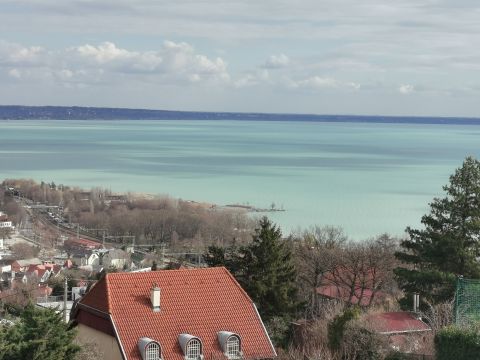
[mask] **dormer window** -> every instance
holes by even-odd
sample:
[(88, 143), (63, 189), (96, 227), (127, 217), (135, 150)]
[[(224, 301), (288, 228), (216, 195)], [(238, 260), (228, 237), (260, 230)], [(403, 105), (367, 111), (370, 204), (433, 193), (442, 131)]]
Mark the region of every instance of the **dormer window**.
[(199, 359), (202, 354), (200, 341), (197, 339), (191, 339), (186, 346), (186, 359), (189, 360), (195, 360)]
[(228, 359), (236, 359), (240, 358), (240, 340), (237, 336), (233, 335), (228, 338), (227, 343), (227, 351), (226, 351)]
[(189, 334), (184, 333), (179, 335), (179, 343), (184, 355), (185, 360), (199, 360), (203, 359), (203, 348), (201, 340), (199, 338)]
[(143, 360), (161, 360), (161, 348), (159, 343), (149, 338), (145, 337), (139, 339), (138, 343), (138, 347), (141, 354)]
[(239, 335), (231, 332), (225, 331), (221, 331), (217, 333), (218, 340), (223, 352), (228, 359), (239, 359), (243, 356), (241, 349), (241, 340)]
[(145, 360), (157, 360), (161, 357), (159, 357), (160, 353), (160, 348), (158, 344), (153, 342), (149, 344), (148, 344), (145, 350)]

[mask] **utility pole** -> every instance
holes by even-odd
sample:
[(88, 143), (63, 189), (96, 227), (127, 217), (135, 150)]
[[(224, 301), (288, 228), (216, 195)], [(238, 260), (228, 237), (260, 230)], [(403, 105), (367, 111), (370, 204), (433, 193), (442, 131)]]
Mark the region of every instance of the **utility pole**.
[(67, 312), (67, 304), (68, 286), (68, 280), (66, 276), (65, 275), (64, 282), (64, 297), (63, 301), (64, 315), (64, 319), (65, 323), (68, 323)]

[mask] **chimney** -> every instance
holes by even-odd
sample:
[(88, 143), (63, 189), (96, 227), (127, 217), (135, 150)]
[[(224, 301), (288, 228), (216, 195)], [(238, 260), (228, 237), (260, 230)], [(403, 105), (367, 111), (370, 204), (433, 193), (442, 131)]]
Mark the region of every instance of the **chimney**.
[(151, 298), (152, 308), (154, 312), (159, 312), (160, 310), (160, 294), (161, 290), (160, 289), (156, 283), (153, 283), (151, 288), (150, 291)]
[(413, 295), (413, 312), (416, 313), (418, 312), (419, 306), (420, 305), (419, 302), (419, 294), (415, 293)]

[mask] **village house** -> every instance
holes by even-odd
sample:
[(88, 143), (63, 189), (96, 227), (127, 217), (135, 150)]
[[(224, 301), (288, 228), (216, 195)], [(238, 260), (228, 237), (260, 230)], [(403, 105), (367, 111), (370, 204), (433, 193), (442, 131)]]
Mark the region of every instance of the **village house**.
[(322, 285), (316, 289), (317, 295), (323, 298), (341, 302), (352, 305), (357, 305), (361, 307), (367, 307), (384, 303), (389, 301), (389, 295), (380, 289), (382, 282), (378, 279), (378, 275), (373, 271), (366, 271), (361, 277), (354, 270), (346, 268), (337, 267), (333, 271), (323, 274)]
[(125, 266), (128, 266), (130, 262), (130, 254), (120, 249), (111, 249), (103, 255), (102, 264), (105, 267), (110, 267), (114, 268), (121, 269)]
[(81, 249), (77, 250), (75, 250), (70, 253), (70, 258), (66, 261), (69, 261), (74, 265), (78, 267), (82, 267), (86, 266), (97, 265), (99, 260), (98, 254), (94, 253), (93, 250)]
[(80, 239), (73, 238), (71, 238), (64, 241), (64, 246), (67, 251), (87, 250), (91, 250), (100, 249), (104, 246), (100, 243), (95, 241), (79, 238)]
[(413, 353), (427, 355), (432, 351), (431, 336), (431, 328), (414, 313), (408, 312), (388, 312), (368, 315), (366, 320), (371, 324), (373, 330), (379, 334), (388, 338), (388, 341), (393, 350), (405, 353)]
[(97, 249), (93, 250), (87, 249), (79, 249), (71, 252), (69, 261), (79, 267), (88, 267), (92, 269), (109, 268), (109, 267), (121, 269), (125, 266), (130, 264), (130, 254), (120, 249)]
[[(14, 228), (12, 224), (12, 221), (9, 220), (7, 214), (4, 213), (0, 211), (0, 229), (9, 229), (14, 230)], [(0, 249), (3, 249), (4, 247), (4, 235), (0, 236)]]
[(46, 263), (41, 265), (30, 265), (25, 272), (28, 278), (34, 278), (40, 283), (46, 283), (51, 276), (56, 276), (60, 272), (62, 268), (60, 265)]
[(224, 268), (206, 268), (201, 269), (167, 270), (136, 273), (109, 273), (99, 280), (79, 302), (73, 312), (73, 318), (78, 330), (78, 340), (82, 343), (96, 343), (106, 360), (156, 360), (160, 359), (177, 360), (200, 360), (267, 359), (276, 357), (276, 353), (254, 303), (228, 271)]
[(13, 261), (11, 265), (11, 270), (15, 272), (25, 272), (30, 266), (31, 265), (41, 265), (43, 264), (42, 260), (41, 260), (37, 258), (33, 258), (29, 259), (21, 259)]
[(13, 229), (12, 220), (11, 222), (6, 214), (0, 211), (0, 228), (9, 228)]

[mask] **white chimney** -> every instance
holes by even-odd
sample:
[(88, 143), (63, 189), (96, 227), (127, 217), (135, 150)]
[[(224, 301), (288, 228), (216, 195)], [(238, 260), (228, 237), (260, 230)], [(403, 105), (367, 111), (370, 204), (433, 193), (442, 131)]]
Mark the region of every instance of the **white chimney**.
[(413, 311), (414, 313), (418, 312), (420, 304), (419, 298), (419, 294), (415, 293), (413, 295)]
[(153, 283), (150, 291), (152, 307), (154, 312), (159, 312), (160, 310), (160, 294), (161, 290), (160, 289), (156, 283)]

